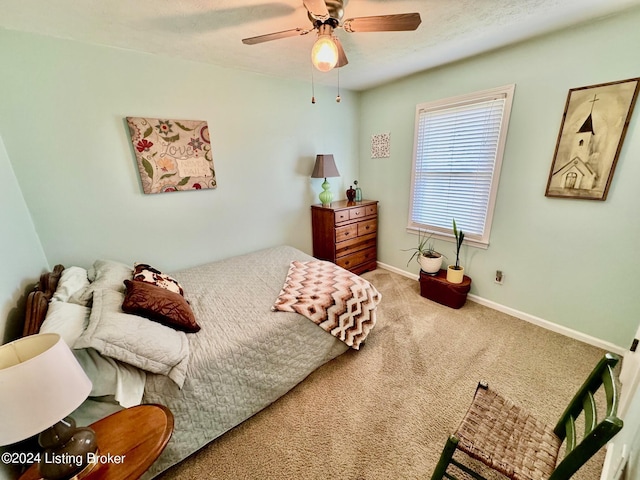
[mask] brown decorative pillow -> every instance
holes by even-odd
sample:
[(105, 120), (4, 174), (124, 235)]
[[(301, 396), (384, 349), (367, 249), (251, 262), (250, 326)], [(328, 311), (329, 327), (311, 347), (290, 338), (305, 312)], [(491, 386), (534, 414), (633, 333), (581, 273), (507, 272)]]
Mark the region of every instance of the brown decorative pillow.
[(133, 271), (133, 280), (141, 281), (158, 286), (179, 294), (184, 295), (183, 289), (177, 280), (168, 275), (161, 272), (148, 264), (140, 263), (135, 263)]
[(192, 310), (185, 298), (179, 294), (158, 286), (141, 281), (124, 280), (126, 291), (122, 306), (122, 310), (127, 313), (141, 316), (175, 329), (190, 333), (194, 333), (200, 330)]

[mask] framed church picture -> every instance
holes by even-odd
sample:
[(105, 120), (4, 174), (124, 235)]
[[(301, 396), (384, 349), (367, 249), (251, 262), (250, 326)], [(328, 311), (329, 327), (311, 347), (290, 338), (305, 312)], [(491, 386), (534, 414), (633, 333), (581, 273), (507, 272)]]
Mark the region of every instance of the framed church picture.
[(545, 196), (550, 197), (572, 198), (596, 200), (605, 200), (608, 192), (639, 90), (640, 77), (626, 80), (570, 89), (568, 95), (549, 176)]

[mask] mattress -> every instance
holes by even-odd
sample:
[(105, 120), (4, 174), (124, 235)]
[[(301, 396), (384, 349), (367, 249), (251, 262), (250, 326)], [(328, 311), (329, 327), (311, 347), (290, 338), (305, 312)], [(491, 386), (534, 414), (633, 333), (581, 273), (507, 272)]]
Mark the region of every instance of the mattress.
[(181, 389), (167, 376), (148, 374), (143, 402), (166, 405), (175, 417), (174, 433), (165, 450), (143, 478), (151, 478), (177, 463), (278, 399), (320, 366), (346, 351), (348, 346), (300, 314), (270, 311), (285, 281), (291, 260), (314, 260), (310, 256), (292, 247), (280, 246), (208, 264), (170, 273), (180, 283), (201, 327), (198, 333), (188, 335), (190, 354), (185, 383)]

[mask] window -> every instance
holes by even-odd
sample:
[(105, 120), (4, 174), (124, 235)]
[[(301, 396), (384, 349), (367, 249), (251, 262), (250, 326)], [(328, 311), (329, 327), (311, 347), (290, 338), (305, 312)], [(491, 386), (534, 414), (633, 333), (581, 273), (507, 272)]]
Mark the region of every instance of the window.
[(464, 231), (467, 243), (485, 248), (489, 245), (491, 223), (515, 84), (468, 95), (417, 105), (409, 223), (408, 230), (422, 229), (449, 237), (452, 232), (452, 218), (456, 220), (457, 227)]

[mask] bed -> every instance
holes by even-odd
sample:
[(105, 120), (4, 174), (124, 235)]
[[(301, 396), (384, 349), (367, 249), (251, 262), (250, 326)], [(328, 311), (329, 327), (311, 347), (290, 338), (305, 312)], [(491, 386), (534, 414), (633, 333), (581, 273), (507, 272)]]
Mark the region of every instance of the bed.
[[(88, 422), (137, 402), (165, 404), (175, 416), (175, 429), (169, 444), (144, 478), (151, 478), (177, 463), (278, 399), (320, 366), (350, 349), (359, 349), (375, 324), (375, 309), (382, 296), (368, 282), (328, 262), (318, 261), (293, 247), (280, 246), (196, 267), (168, 273), (167, 277), (179, 285), (196, 321), (195, 328), (179, 330), (140, 317), (144, 330), (117, 305), (129, 296), (130, 281), (124, 296), (123, 277), (132, 276), (131, 267), (97, 261), (87, 273), (89, 285), (66, 287), (74, 282), (60, 280), (73, 269), (58, 266), (51, 272), (42, 276), (38, 285), (28, 298), (24, 334), (63, 329), (76, 352), (89, 354), (87, 371), (95, 367), (94, 360), (105, 362), (116, 372), (112, 378), (92, 371), (95, 391), (77, 413)], [(126, 356), (149, 344), (154, 348), (163, 341), (163, 335), (172, 334), (172, 350), (161, 351), (158, 357), (144, 353), (146, 364)], [(111, 314), (128, 316), (125, 328), (122, 323), (112, 324), (110, 333), (98, 332), (96, 320), (108, 325)], [(331, 297), (332, 307), (317, 308), (318, 287), (324, 300)], [(63, 328), (53, 314), (61, 307), (65, 309)], [(89, 297), (91, 306), (76, 307)], [(150, 324), (167, 330), (147, 331)], [(76, 327), (71, 328), (69, 319), (76, 315)], [(78, 314), (69, 315), (70, 304)], [(340, 304), (342, 313), (333, 312)], [(107, 276), (105, 264), (112, 268)]]

